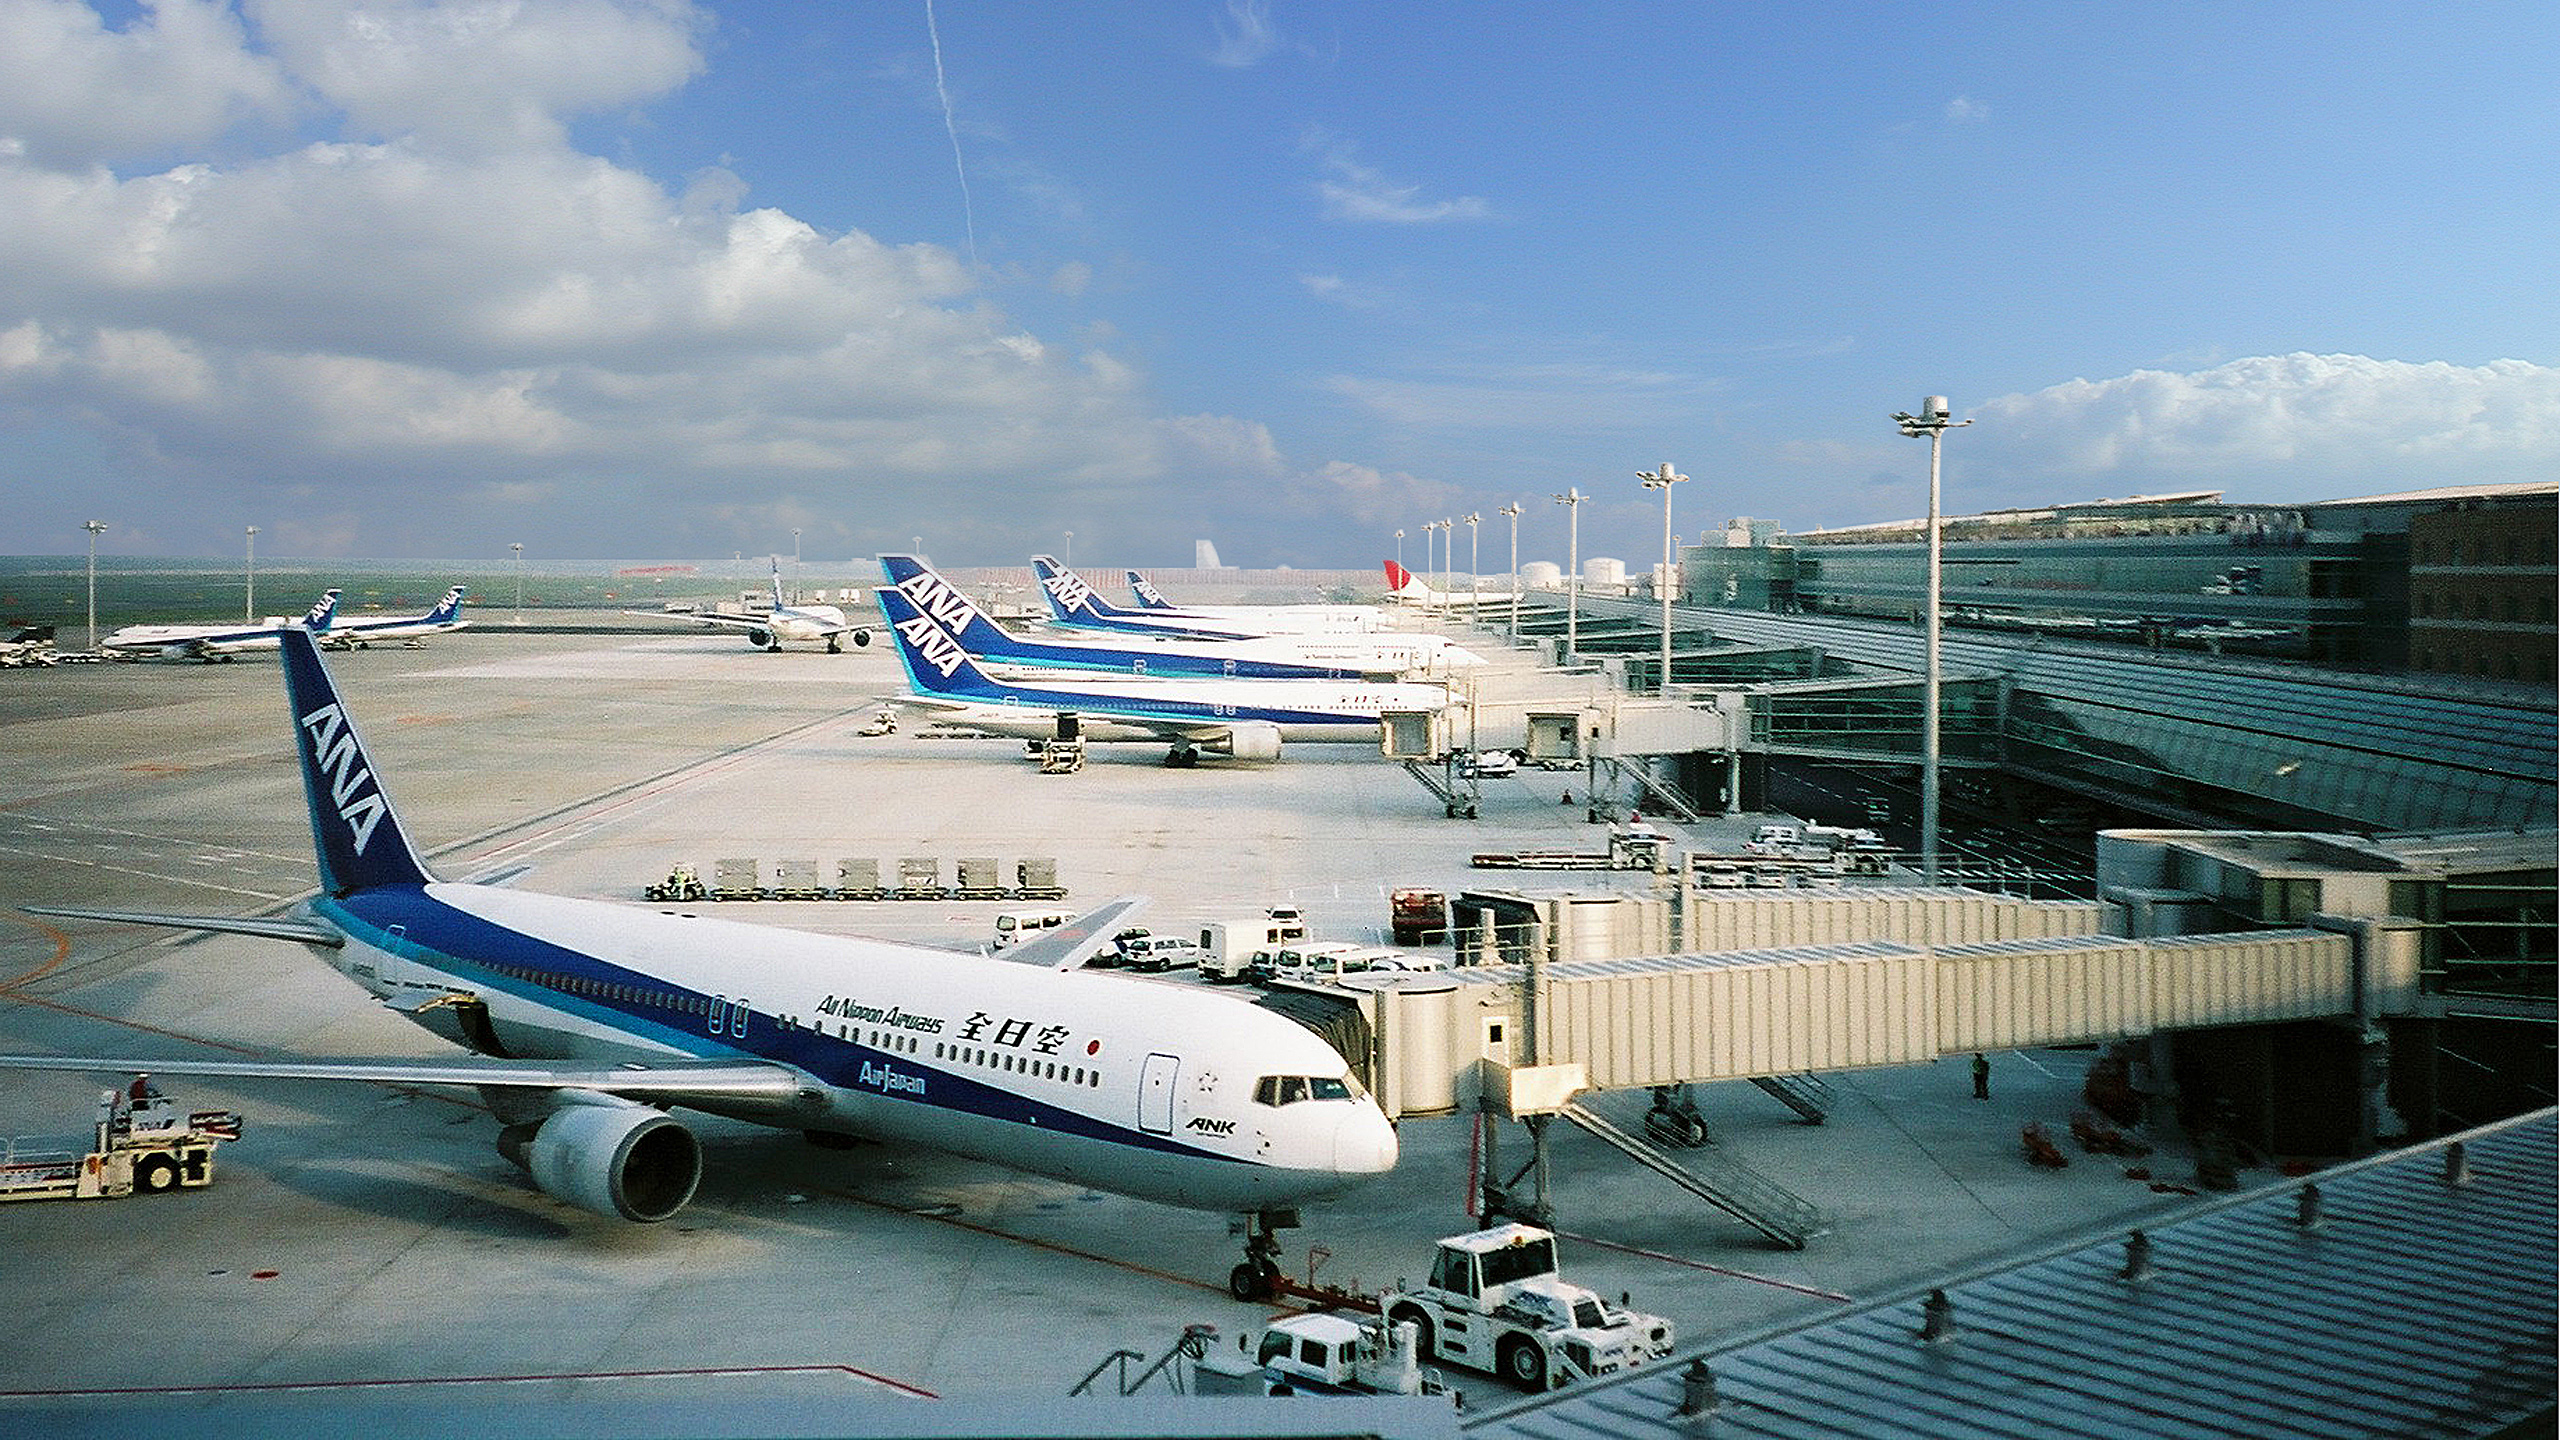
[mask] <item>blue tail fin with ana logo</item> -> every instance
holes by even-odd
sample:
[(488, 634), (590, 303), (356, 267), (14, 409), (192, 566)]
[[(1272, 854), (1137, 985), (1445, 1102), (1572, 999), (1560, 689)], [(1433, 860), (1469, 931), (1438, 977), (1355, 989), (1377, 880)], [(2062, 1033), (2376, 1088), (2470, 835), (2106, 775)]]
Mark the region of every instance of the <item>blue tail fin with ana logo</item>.
[(330, 677), (319, 656), (314, 635), (298, 627), (285, 627), (277, 633), (323, 891), (338, 895), (370, 888), (424, 884), (434, 879), (413, 848)]
[(922, 612), (904, 591), (890, 585), (874, 592), (913, 688), (920, 695), (979, 700), (1003, 698), (1008, 692), (973, 662), (962, 645), (931, 616)]

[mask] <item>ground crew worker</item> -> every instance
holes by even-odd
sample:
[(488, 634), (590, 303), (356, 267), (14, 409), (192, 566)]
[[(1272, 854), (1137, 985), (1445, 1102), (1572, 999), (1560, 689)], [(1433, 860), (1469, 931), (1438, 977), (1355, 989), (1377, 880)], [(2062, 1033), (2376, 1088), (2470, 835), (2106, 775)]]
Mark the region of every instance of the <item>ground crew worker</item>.
[(1977, 1100), (1987, 1100), (1989, 1096), (1988, 1086), (1990, 1071), (1990, 1066), (1985, 1053), (1975, 1052), (1972, 1058), (1972, 1072), (1973, 1094)]

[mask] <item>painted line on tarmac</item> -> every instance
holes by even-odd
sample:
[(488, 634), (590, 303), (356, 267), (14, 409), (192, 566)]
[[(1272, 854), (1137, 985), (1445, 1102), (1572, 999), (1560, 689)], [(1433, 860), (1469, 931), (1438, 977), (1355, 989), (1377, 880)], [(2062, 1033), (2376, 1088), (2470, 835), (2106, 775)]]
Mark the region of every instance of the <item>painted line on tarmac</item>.
[(1627, 1245), (1573, 1232), (1555, 1230), (1555, 1234), (1564, 1238), (1639, 1257), (1717, 1274), (1844, 1304), (1855, 1303), (1855, 1297), (1826, 1289)]

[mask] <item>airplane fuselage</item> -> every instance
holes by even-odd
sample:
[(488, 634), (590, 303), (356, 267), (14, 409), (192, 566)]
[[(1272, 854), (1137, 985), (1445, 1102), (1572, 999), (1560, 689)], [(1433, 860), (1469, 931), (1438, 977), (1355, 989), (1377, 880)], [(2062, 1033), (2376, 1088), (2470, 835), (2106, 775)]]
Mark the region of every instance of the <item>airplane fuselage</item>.
[(762, 1059), (794, 1067), (819, 1082), (786, 1117), (761, 1104), (730, 1109), (742, 1119), (912, 1143), (1165, 1203), (1204, 1209), (1259, 1210), (1338, 1191), (1393, 1164), (1395, 1135), (1373, 1102), (1356, 1095), (1275, 1105), (1256, 1095), (1265, 1076), (1341, 1082), (1345, 1063), (1327, 1044), (1293, 1022), (1226, 995), (1117, 975), (1041, 969), (964, 955), (504, 889), (434, 883), (313, 901), (313, 914), (348, 937), (331, 962), (375, 995), (437, 1033), (471, 1042), (472, 1001), (486, 1010), (479, 1039), (517, 1058), (591, 1062)]

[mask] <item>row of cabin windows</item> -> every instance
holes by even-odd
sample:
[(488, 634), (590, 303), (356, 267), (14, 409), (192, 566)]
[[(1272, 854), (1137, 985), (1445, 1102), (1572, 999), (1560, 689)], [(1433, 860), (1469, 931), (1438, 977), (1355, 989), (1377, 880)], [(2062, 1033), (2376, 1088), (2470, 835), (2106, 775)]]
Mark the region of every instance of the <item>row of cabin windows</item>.
[(937, 1042), (934, 1047), (935, 1058), (1091, 1088), (1098, 1088), (1102, 1078), (1098, 1072), (1034, 1056), (1008, 1053), (1002, 1051)]
[(554, 974), (520, 966), (500, 965), (492, 968), (503, 974), (560, 991), (623, 1004), (647, 1005), (678, 1014), (704, 1015), (710, 1012), (712, 1002), (709, 997), (636, 985)]

